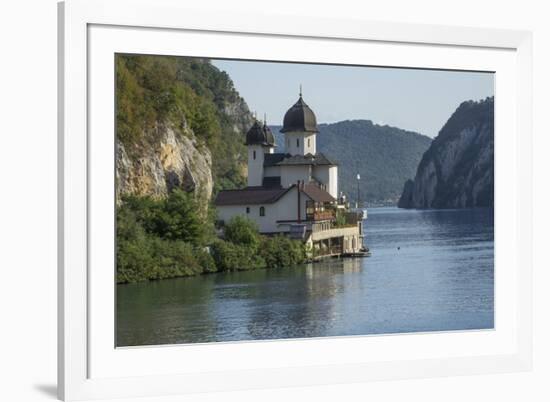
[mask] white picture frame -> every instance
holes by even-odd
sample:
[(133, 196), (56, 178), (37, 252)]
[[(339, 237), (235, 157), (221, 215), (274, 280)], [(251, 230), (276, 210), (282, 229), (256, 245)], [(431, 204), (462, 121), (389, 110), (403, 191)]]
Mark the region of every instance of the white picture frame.
[[(346, 20), (327, 20), (295, 15), (218, 14), (187, 6), (178, 0), (70, 0), (59, 4), (59, 243), (58, 393), (63, 400), (155, 396), (184, 393), (308, 385), (530, 370), (532, 359), (531, 320), (532, 252), (531, 86), (532, 38), (530, 32)], [(106, 240), (104, 249), (96, 245), (112, 236), (112, 185), (98, 178), (113, 176), (108, 152), (112, 152), (112, 138), (96, 133), (111, 132), (114, 109), (93, 106), (107, 104), (113, 96), (108, 58), (118, 51), (201, 56), (250, 57), (275, 60), (320, 61), (319, 46), (332, 46), (331, 56), (322, 61), (352, 64), (356, 59), (347, 58), (352, 49), (365, 49), (383, 65), (488, 70), (497, 71), (496, 101), (495, 170), (496, 330), (488, 332), (349, 337), (308, 340), (241, 342), (224, 344), (114, 349), (112, 316), (114, 292), (108, 293), (114, 279), (94, 268), (99, 260), (109, 264), (114, 248)], [(180, 38), (191, 38), (204, 49), (182, 50)], [(239, 53), (243, 43), (264, 44), (251, 53)], [(309, 53), (292, 54), (292, 47), (303, 49), (307, 40)], [(511, 257), (506, 260), (497, 258), (504, 245)], [(225, 45), (215, 50), (214, 43), (224, 41)], [(181, 361), (196, 362), (192, 368)], [(97, 291), (108, 296), (99, 300)], [(508, 185), (499, 185), (505, 176)], [(163, 370), (152, 369), (162, 363)]]

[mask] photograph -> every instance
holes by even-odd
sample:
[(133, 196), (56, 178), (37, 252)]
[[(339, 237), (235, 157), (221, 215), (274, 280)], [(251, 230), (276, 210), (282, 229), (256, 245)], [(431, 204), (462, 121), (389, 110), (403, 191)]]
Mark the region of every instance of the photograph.
[(420, 333), (452, 331), (491, 331), (495, 329), (494, 220), (494, 138), (495, 72), (214, 58), (116, 53), (115, 58), (115, 251), (115, 347), (124, 347)]

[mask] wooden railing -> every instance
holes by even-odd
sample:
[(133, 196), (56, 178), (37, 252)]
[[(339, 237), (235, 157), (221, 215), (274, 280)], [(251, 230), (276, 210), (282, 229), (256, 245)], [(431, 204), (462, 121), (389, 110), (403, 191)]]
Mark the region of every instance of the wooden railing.
[(316, 221), (321, 220), (330, 220), (335, 218), (335, 215), (333, 211), (316, 211), (312, 214), (309, 214), (307, 218), (308, 220), (312, 220)]

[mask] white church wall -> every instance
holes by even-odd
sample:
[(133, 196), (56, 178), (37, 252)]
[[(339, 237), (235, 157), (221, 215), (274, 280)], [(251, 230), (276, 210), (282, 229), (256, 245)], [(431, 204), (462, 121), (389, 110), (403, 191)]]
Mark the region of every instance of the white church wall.
[[(282, 197), (275, 203), (271, 204), (255, 205), (244, 205), (217, 206), (218, 219), (227, 223), (232, 217), (240, 215), (254, 221), (258, 226), (260, 233), (279, 233), (288, 232), (290, 223), (277, 223), (277, 221), (296, 221), (298, 217), (298, 210), (297, 189), (293, 188)], [(302, 220), (305, 220), (306, 212), (306, 204), (307, 196), (302, 193), (300, 199), (300, 215)], [(260, 207), (264, 207), (265, 216), (260, 216)], [(249, 213), (245, 212), (248, 206)]]
[[(218, 215), (218, 220), (224, 221), (224, 223), (228, 223), (234, 216), (241, 216), (251, 220), (257, 224), (258, 228), (261, 233), (272, 233), (281, 231), (277, 227), (274, 217), (277, 213), (275, 204), (255, 205), (244, 205), (219, 206), (217, 207)], [(264, 207), (264, 216), (260, 216), (260, 208)], [(249, 211), (247, 214), (247, 207)]]
[(285, 149), (286, 153), (293, 155), (305, 155), (309, 153), (316, 154), (316, 136), (314, 133), (294, 132), (286, 132), (285, 135)]
[(307, 184), (311, 179), (311, 167), (308, 165), (288, 165), (284, 166), (281, 166), (281, 183), (284, 188), (289, 187), (294, 184), (299, 180), (305, 181)]
[(263, 178), (264, 150), (263, 147), (259, 145), (248, 145), (248, 186), (261, 186)]
[(335, 198), (338, 198), (338, 167), (336, 166), (330, 166), (329, 169), (329, 185), (327, 189), (330, 194)]
[(304, 137), (304, 155), (309, 153), (310, 154), (315, 155), (316, 153), (316, 135), (314, 134), (310, 134)]
[(312, 176), (316, 179), (322, 183), (326, 185), (326, 191), (330, 193), (333, 197), (338, 198), (338, 187), (337, 166), (322, 165), (320, 166), (315, 166), (313, 169)]

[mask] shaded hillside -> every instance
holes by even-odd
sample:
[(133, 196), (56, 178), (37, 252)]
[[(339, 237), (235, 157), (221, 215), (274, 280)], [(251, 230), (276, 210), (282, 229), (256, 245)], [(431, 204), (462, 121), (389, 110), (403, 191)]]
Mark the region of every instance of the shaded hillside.
[[(413, 177), (421, 157), (431, 143), (431, 139), (426, 136), (394, 127), (377, 125), (368, 120), (349, 120), (331, 124), (320, 124), (317, 139), (317, 151), (322, 152), (339, 162), (339, 190), (344, 192), (354, 201), (357, 197), (357, 173), (361, 178), (359, 184), (360, 198), (370, 204), (396, 204), (402, 190), (404, 181)], [(281, 126), (272, 126), (274, 133), (278, 133), (277, 140), (279, 150), (284, 149), (283, 136), (279, 132)]]
[(494, 202), (494, 97), (479, 102), (469, 101), (462, 103), (449, 119), (422, 158), (414, 180), (406, 182), (398, 206), (404, 208), (453, 208), (476, 207), (492, 207)]
[(241, 186), (245, 183), (246, 161), (246, 148), (244, 144), (244, 134), (253, 120), (246, 104), (235, 89), (229, 76), (212, 65), (208, 60), (180, 57), (129, 55), (117, 55), (116, 61), (117, 185), (117, 198), (124, 194), (145, 195), (164, 197), (173, 188), (180, 188), (186, 191), (192, 191), (202, 198), (209, 200), (213, 191)]

